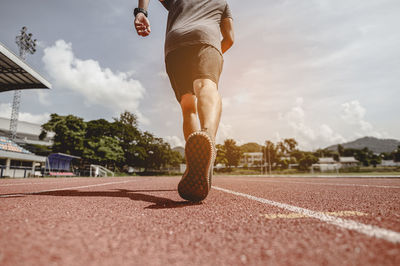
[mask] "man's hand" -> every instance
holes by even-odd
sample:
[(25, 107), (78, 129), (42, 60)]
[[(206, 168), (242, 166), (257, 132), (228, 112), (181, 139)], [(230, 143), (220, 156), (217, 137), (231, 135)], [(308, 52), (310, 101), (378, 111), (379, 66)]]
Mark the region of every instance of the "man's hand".
[(151, 31), (150, 27), (150, 23), (146, 16), (142, 13), (138, 13), (134, 21), (135, 28), (139, 36), (145, 37), (149, 35)]
[(220, 28), (222, 35), (223, 38), (221, 42), (221, 47), (222, 53), (224, 53), (232, 46), (234, 42), (234, 38), (233, 21), (231, 18), (226, 18), (221, 21)]

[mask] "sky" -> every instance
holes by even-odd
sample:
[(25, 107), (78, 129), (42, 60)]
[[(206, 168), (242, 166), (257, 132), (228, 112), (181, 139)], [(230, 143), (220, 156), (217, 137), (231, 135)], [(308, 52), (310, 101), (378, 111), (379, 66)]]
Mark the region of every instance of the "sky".
[[(311, 150), (349, 141), (365, 136), (400, 139), (400, 126), (398, 122), (400, 90), (400, 2), (396, 0), (256, 0), (250, 1), (228, 0), (234, 18), (235, 44), (224, 56), (224, 66), (219, 85), (219, 90), (223, 99), (223, 111), (216, 143), (221, 143), (228, 138), (234, 138), (240, 144), (251, 142), (264, 143), (267, 139), (276, 142), (285, 138), (295, 138), (302, 149)], [(20, 111), (20, 120), (44, 124), (52, 112), (61, 115), (73, 114), (88, 120), (104, 118), (111, 121), (125, 110), (138, 114), (141, 128), (167, 140), (173, 146), (184, 146), (181, 112), (165, 71), (163, 51), (167, 12), (157, 0), (150, 1), (149, 15), (152, 31), (147, 38), (139, 37), (134, 30), (132, 11), (138, 1), (116, 0), (36, 0), (2, 0), (0, 11), (0, 41), (18, 55), (15, 37), (24, 25), (38, 41), (37, 53), (27, 56), (27, 63), (53, 84), (50, 90), (23, 90)], [(0, 117), (10, 117), (13, 92), (0, 93)]]

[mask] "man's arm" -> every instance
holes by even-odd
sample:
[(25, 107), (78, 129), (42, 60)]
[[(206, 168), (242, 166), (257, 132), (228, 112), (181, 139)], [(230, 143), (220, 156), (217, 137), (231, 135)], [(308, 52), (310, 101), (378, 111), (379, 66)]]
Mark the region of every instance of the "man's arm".
[[(150, 27), (150, 23), (146, 16), (142, 13), (138, 13), (135, 18), (134, 22), (135, 28), (138, 34), (139, 35), (144, 37), (149, 35), (151, 31)], [(141, 8), (145, 9), (147, 11), (149, 0), (138, 0), (138, 7)]]
[(221, 42), (221, 47), (222, 53), (224, 53), (232, 46), (234, 42), (234, 38), (233, 21), (231, 18), (226, 18), (222, 19), (220, 26), (221, 33), (223, 38)]
[(169, 1), (165, 0), (159, 0), (162, 5), (168, 10), (169, 10)]

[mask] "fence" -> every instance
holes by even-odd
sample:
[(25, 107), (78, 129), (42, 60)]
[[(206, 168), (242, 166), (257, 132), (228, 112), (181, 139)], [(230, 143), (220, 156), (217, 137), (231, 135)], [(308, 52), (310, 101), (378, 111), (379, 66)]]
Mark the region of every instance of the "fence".
[(32, 167), (13, 166), (12, 165), (8, 171), (6, 168), (6, 166), (2, 165), (0, 165), (0, 178), (10, 177), (15, 178), (25, 178), (31, 176), (32, 176)]
[(112, 176), (114, 176), (114, 172), (113, 172), (102, 166), (98, 165), (90, 165), (90, 176), (99, 177), (99, 176), (103, 176), (107, 177), (109, 173)]

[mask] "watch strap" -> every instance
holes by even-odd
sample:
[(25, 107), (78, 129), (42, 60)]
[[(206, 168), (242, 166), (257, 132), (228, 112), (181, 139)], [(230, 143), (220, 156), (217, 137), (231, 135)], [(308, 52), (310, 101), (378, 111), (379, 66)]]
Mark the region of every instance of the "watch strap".
[(138, 13), (142, 13), (147, 17), (148, 17), (148, 13), (145, 9), (141, 8), (135, 8), (134, 11), (134, 17), (135, 15), (135, 18)]

